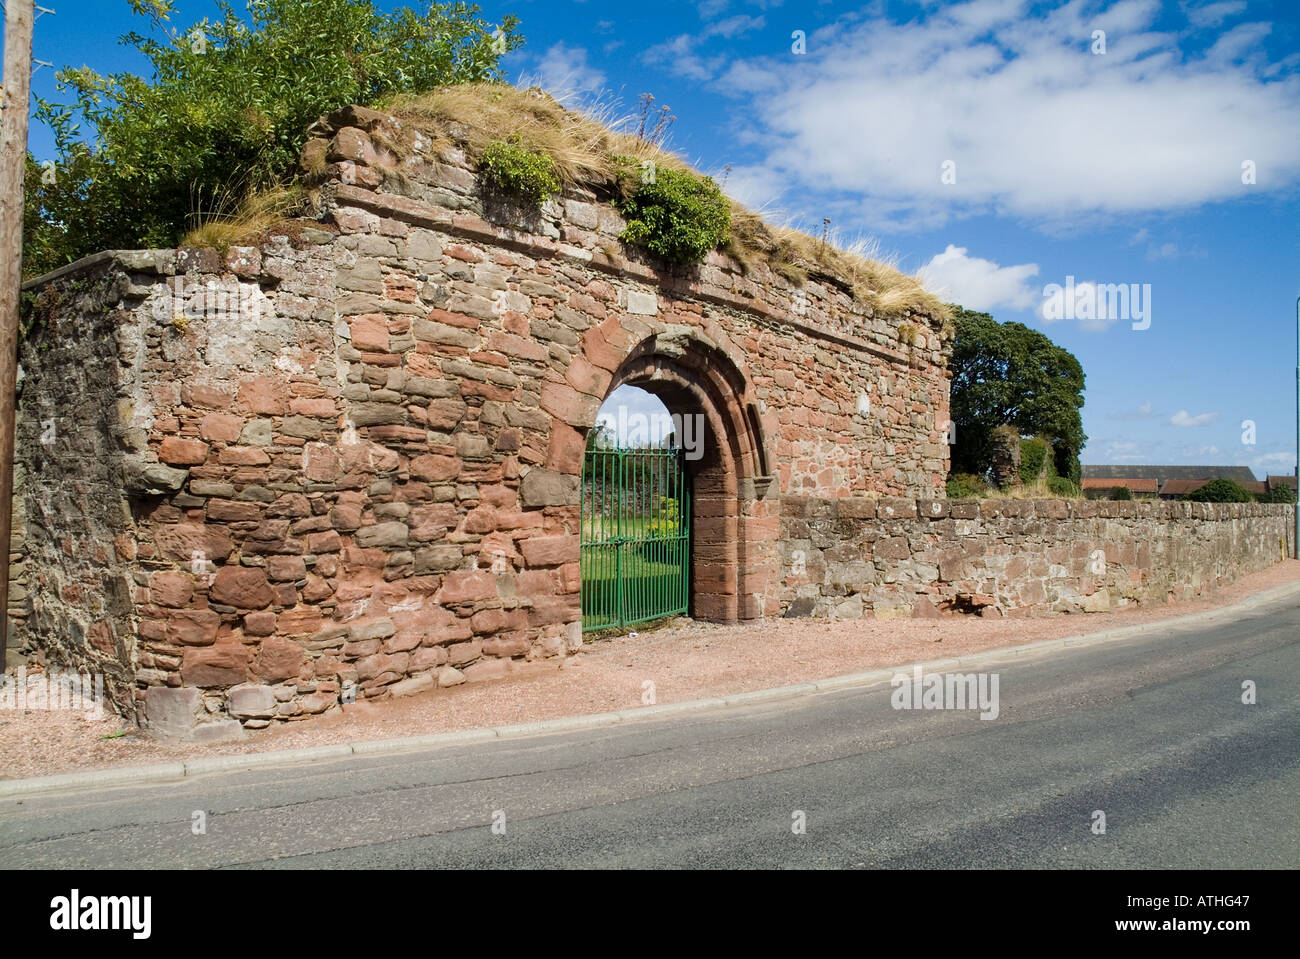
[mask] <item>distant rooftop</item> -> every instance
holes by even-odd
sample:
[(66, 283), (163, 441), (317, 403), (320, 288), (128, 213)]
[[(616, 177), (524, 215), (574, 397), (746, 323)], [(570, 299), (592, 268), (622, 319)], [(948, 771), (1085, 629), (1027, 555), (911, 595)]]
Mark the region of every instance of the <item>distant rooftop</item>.
[(1258, 482), (1252, 470), (1246, 466), (1222, 466), (1146, 465), (1082, 465), (1082, 479), (1143, 479), (1154, 480), (1161, 484), (1171, 480), (1195, 480), (1230, 479), (1244, 484)]
[(1133, 492), (1157, 493), (1158, 485), (1156, 479), (1147, 479), (1132, 477), (1092, 477), (1084, 476), (1081, 485), (1083, 489), (1110, 489), (1121, 486), (1129, 489)]

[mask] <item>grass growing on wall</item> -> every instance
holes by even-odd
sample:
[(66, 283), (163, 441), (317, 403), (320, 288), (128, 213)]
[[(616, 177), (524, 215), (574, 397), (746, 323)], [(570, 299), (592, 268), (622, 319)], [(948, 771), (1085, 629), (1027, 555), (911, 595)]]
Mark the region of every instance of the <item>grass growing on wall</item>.
[[(639, 170), (652, 163), (655, 177), (681, 183), (672, 174), (682, 174), (701, 181), (705, 179), (679, 156), (633, 134), (613, 129), (619, 122), (609, 111), (595, 117), (569, 111), (539, 88), (524, 90), (503, 84), (479, 83), (446, 87), (418, 95), (396, 95), (380, 106), (432, 139), (433, 148), (459, 146), (478, 164), (490, 144), (515, 138), (522, 149), (550, 157), (563, 190), (581, 186), (611, 200), (621, 196), (620, 182), (630, 162)], [(919, 281), (880, 257), (877, 247), (863, 243), (843, 247), (793, 228), (768, 224), (760, 215), (722, 195), (727, 208), (725, 229), (719, 230), (716, 245), (744, 271), (763, 265), (799, 286), (810, 277), (825, 280), (846, 290), (862, 305), (885, 317), (900, 317), (915, 311), (943, 321), (951, 315), (947, 305), (924, 289)], [(673, 251), (705, 250), (722, 218), (719, 210), (706, 215), (709, 226), (698, 228), (692, 242), (667, 244)], [(412, 147), (409, 142), (385, 145), (399, 155)]]

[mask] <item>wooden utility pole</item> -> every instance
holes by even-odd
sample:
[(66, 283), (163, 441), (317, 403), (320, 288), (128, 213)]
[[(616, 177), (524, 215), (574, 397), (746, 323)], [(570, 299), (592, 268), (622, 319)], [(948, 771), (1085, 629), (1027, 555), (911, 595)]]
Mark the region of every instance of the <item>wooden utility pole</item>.
[(12, 510), (17, 352), (20, 300), (24, 195), (34, 16), (34, 0), (6, 0), (3, 78), (3, 118), (0, 130), (0, 670), (7, 645), (10, 543)]

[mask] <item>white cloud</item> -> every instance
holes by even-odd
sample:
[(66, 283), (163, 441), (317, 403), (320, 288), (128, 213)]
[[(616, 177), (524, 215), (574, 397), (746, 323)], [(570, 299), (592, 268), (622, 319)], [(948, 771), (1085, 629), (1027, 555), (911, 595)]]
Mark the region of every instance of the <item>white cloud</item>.
[(1207, 412), (1192, 416), (1185, 410), (1180, 410), (1169, 419), (1169, 424), (1177, 427), (1192, 428), (1206, 425), (1218, 419), (1220, 415), (1218, 412)]
[[(995, 211), (1057, 225), (1080, 218), (1183, 209), (1242, 196), (1241, 162), (1249, 158), (1268, 173), (1252, 191), (1284, 188), (1300, 178), (1300, 153), (1294, 150), (1294, 131), (1300, 127), (1300, 73), (1261, 61), (1258, 44), (1267, 24), (1241, 24), (1204, 52), (1184, 42), (1188, 34), (1157, 31), (1161, 8), (1155, 0), (1122, 0), (1102, 9), (1079, 0), (1033, 17), (1022, 0), (973, 0), (904, 23), (851, 14), (809, 35), (807, 56), (782, 55), (734, 63), (719, 80), (720, 87), (743, 99), (752, 99), (769, 164), (811, 190), (840, 191), (865, 197), (867, 215), (914, 221)], [(1107, 30), (1107, 53), (1097, 57), (1088, 50), (1093, 29)], [(941, 183), (941, 165), (950, 159), (957, 166), (955, 183)], [(749, 84), (763, 73), (768, 89), (754, 90)]]
[(648, 65), (665, 67), (680, 77), (701, 82), (710, 81), (726, 60), (722, 56), (704, 57), (695, 52), (699, 42), (698, 37), (691, 35), (680, 35), (670, 40), (650, 47), (642, 55), (642, 60)]
[(1245, 0), (1223, 0), (1223, 2), (1215, 2), (1202, 6), (1183, 6), (1192, 25), (1200, 28), (1218, 26), (1225, 19), (1245, 11), (1247, 5)]
[(770, 210), (780, 199), (787, 185), (785, 179), (779, 174), (761, 166), (736, 165), (730, 172), (717, 171), (712, 174), (727, 195), (743, 205), (756, 211)]
[(1150, 444), (1141, 444), (1130, 441), (1114, 441), (1109, 443), (1103, 457), (1112, 462), (1122, 462), (1139, 463), (1150, 458), (1151, 448)]
[(1267, 473), (1272, 471), (1274, 475), (1278, 475), (1277, 470), (1281, 470), (1281, 474), (1294, 475), (1296, 463), (1296, 456), (1294, 452), (1284, 451), (1280, 452), (1264, 453), (1251, 458), (1251, 466), (1259, 473)]
[(702, 82), (710, 81), (730, 59), (723, 54), (707, 55), (697, 52), (710, 38), (721, 37), (728, 40), (763, 27), (766, 23), (763, 16), (742, 15), (730, 17), (712, 24), (695, 34), (682, 34), (662, 43), (647, 48), (642, 55), (642, 61), (651, 66), (662, 66), (685, 78)]
[(1141, 403), (1135, 410), (1128, 410), (1116, 411), (1109, 414), (1108, 418), (1112, 420), (1125, 421), (1140, 421), (1152, 419), (1157, 415), (1154, 411), (1153, 404), (1149, 401)]
[(606, 78), (604, 73), (588, 64), (586, 48), (568, 46), (562, 42), (557, 42), (546, 50), (539, 61), (531, 81), (557, 96), (568, 94), (582, 94), (599, 92), (604, 86)]
[(927, 290), (946, 299), (959, 303), (967, 309), (986, 312), (995, 308), (1031, 309), (1040, 301), (1041, 293), (1026, 282), (1039, 273), (1037, 263), (1003, 267), (990, 260), (968, 256), (967, 248), (949, 244), (943, 252), (936, 255), (916, 273)]

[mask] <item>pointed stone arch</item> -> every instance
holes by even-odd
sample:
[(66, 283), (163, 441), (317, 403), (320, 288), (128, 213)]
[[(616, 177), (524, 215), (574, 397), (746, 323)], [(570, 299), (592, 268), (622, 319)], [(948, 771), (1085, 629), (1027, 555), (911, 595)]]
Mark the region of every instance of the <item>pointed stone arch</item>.
[(692, 484), (691, 616), (728, 623), (764, 615), (764, 599), (777, 574), (778, 509), (765, 499), (772, 478), (760, 407), (746, 372), (721, 345), (693, 327), (667, 325), (636, 343), (613, 373), (606, 396), (622, 385), (637, 386), (657, 396), (672, 413), (701, 416), (704, 428), (699, 457), (686, 461)]

